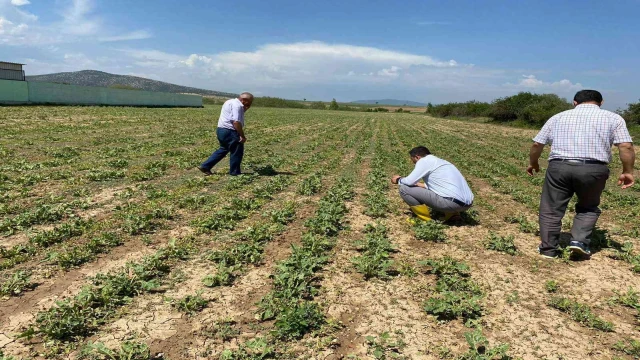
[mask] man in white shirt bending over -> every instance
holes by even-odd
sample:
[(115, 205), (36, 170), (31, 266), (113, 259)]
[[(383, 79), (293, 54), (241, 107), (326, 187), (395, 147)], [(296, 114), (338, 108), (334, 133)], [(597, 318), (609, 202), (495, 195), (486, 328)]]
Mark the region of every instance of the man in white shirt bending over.
[(468, 210), (473, 204), (474, 196), (465, 179), (458, 169), (450, 163), (433, 155), (426, 147), (420, 146), (411, 150), (409, 154), (415, 167), (411, 174), (405, 178), (395, 174), (392, 178), (392, 184), (399, 184), (399, 193), (402, 198), (410, 207), (413, 213), (420, 219), (426, 221), (431, 220), (430, 208), (445, 213), (444, 222), (458, 216), (460, 212)]
[(207, 176), (212, 174), (211, 169), (228, 154), (231, 153), (230, 164), (230, 175), (235, 176), (241, 174), (241, 164), (244, 153), (244, 143), (247, 141), (244, 133), (244, 113), (250, 109), (254, 96), (250, 93), (246, 92), (241, 94), (238, 98), (228, 100), (223, 104), (216, 131), (220, 147), (204, 162), (197, 168)]

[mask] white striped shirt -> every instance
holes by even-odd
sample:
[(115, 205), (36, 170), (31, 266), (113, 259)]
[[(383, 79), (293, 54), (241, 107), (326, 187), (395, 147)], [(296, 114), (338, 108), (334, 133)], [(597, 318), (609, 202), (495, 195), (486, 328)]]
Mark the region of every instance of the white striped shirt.
[(573, 159), (594, 160), (608, 163), (612, 160), (611, 146), (632, 141), (624, 120), (620, 115), (600, 108), (597, 104), (580, 104), (573, 109), (557, 114), (548, 120), (533, 141), (542, 144), (551, 144), (551, 151), (549, 159)]

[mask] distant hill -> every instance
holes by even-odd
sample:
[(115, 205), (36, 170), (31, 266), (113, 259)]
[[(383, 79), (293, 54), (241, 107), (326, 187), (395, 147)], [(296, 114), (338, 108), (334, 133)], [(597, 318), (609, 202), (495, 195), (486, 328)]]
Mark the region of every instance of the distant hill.
[(64, 83), (74, 85), (87, 86), (110, 87), (116, 85), (123, 88), (132, 88), (149, 91), (177, 93), (189, 93), (209, 96), (236, 97), (237, 94), (195, 88), (177, 85), (159, 81), (133, 76), (112, 74), (104, 72), (92, 70), (82, 70), (84, 71), (58, 73), (42, 75), (27, 76), (27, 81)]
[(379, 105), (402, 106), (415, 106), (422, 107), (428, 104), (418, 102), (405, 100), (389, 99), (381, 99), (379, 100), (362, 100), (354, 101), (351, 103), (362, 104)]

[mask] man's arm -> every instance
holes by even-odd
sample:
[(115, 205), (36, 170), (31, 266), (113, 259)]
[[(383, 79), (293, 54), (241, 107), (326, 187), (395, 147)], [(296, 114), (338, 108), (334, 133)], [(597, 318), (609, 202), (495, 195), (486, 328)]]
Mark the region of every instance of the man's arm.
[(530, 154), (529, 165), (527, 168), (527, 173), (531, 176), (540, 171), (539, 160), (544, 148), (545, 144), (537, 143), (539, 142), (534, 142), (530, 150)]
[(633, 144), (630, 142), (625, 142), (616, 145), (619, 150), (619, 156), (623, 166), (623, 171), (619, 178), (618, 185), (622, 186), (622, 190), (628, 188), (634, 185), (634, 174), (635, 152)]
[(417, 163), (413, 171), (407, 177), (401, 178), (397, 175), (392, 178), (392, 183), (397, 184), (401, 184), (409, 186), (416, 186), (421, 179), (425, 176), (431, 171), (430, 167), (432, 163), (427, 159), (423, 159)]
[(240, 137), (240, 143), (244, 143), (246, 142), (246, 138), (244, 133), (242, 124), (238, 121), (233, 121), (233, 126), (238, 133)]

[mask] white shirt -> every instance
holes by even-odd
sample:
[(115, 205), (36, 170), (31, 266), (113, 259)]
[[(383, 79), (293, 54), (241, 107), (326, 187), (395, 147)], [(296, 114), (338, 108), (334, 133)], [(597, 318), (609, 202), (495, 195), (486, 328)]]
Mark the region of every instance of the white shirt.
[(542, 144), (551, 144), (551, 151), (549, 159), (575, 159), (594, 160), (609, 163), (612, 157), (611, 150), (612, 145), (633, 141), (629, 133), (624, 120), (620, 115), (600, 108), (597, 104), (580, 104), (573, 109), (557, 114), (548, 120), (533, 141)]
[(224, 103), (222, 107), (221, 112), (218, 123), (218, 128), (222, 128), (226, 129), (235, 130), (233, 126), (233, 122), (240, 122), (244, 128), (244, 106), (238, 98), (228, 100)]
[(428, 155), (417, 161), (414, 169), (410, 175), (401, 179), (400, 183), (409, 186), (414, 186), (421, 179), (423, 179), (428, 189), (445, 198), (453, 198), (469, 205), (473, 203), (474, 196), (464, 177), (454, 165), (433, 155)]

